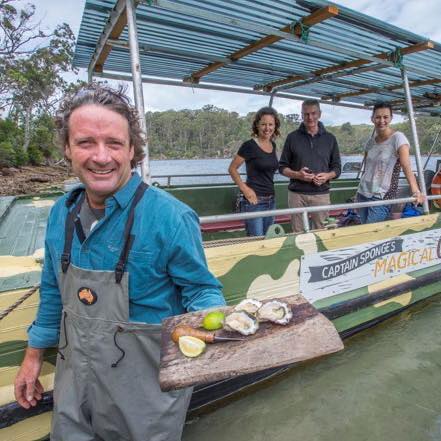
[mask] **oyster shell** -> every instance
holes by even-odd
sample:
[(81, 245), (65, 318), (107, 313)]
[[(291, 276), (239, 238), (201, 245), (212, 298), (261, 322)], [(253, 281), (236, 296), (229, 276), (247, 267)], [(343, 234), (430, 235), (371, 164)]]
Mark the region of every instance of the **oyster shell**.
[(259, 326), (257, 321), (254, 317), (243, 311), (234, 311), (225, 317), (224, 325), (224, 329), (230, 331), (235, 331), (240, 333), (243, 335), (249, 335), (253, 334), (257, 331)]
[(234, 307), (234, 311), (244, 311), (249, 314), (255, 316), (258, 310), (262, 305), (262, 302), (259, 301), (255, 299), (246, 299), (242, 301)]
[(273, 300), (266, 303), (261, 306), (257, 312), (256, 316), (258, 321), (262, 322), (269, 321), (279, 324), (284, 325), (288, 324), (292, 317), (292, 313), (291, 309), (287, 303), (281, 302), (277, 300)]

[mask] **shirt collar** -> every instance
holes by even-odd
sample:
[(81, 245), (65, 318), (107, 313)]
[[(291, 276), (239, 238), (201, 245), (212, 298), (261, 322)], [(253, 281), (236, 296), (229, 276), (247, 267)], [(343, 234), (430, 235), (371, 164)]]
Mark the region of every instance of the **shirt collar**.
[(127, 183), (119, 190), (112, 196), (116, 201), (122, 209), (125, 209), (131, 201), (137, 188), (141, 181), (141, 178), (137, 172), (133, 172), (131, 177)]
[[(316, 135), (313, 136), (319, 136), (325, 133), (326, 131), (326, 130), (322, 122), (320, 120), (318, 123), (318, 131)], [(305, 124), (302, 122), (299, 128), (302, 133), (308, 134)]]

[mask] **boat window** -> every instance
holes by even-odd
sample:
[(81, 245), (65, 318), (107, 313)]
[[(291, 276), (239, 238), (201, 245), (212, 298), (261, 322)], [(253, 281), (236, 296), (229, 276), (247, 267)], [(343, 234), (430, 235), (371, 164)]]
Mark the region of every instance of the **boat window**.
[(357, 172), (361, 170), (361, 162), (348, 162), (343, 165), (343, 172)]

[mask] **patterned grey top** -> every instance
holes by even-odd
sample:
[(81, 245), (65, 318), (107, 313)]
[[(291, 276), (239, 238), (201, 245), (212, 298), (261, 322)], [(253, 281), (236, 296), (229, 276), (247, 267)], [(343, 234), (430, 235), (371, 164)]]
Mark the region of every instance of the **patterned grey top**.
[(367, 197), (376, 197), (384, 199), (394, 198), (398, 184), (399, 172), (401, 168), (399, 161), (399, 147), (405, 144), (410, 145), (408, 140), (403, 133), (397, 131), (385, 141), (377, 143), (374, 136), (368, 141), (365, 147), (366, 159), (365, 170), (360, 180), (358, 192)]

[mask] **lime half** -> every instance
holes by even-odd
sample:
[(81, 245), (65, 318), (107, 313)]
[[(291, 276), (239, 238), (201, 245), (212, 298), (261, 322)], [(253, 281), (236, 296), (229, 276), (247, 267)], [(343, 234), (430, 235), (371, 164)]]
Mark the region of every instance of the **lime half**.
[(214, 330), (221, 329), (223, 326), (225, 315), (223, 312), (219, 311), (213, 311), (206, 314), (204, 318), (202, 324), (203, 328), (207, 330)]
[(205, 342), (197, 338), (190, 336), (180, 336), (179, 339), (179, 347), (181, 351), (185, 356), (190, 357), (196, 357), (200, 355), (204, 350), (206, 346)]

